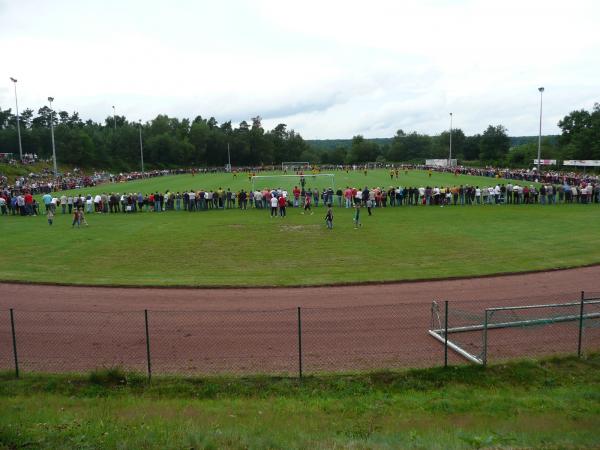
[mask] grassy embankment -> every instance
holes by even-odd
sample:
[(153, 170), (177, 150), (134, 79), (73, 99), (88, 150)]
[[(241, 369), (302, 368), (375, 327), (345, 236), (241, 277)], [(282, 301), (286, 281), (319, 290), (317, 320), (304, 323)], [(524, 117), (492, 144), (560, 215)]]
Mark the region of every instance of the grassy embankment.
[(124, 375), (114, 370), (89, 375), (29, 375), (14, 381), (9, 373), (0, 377), (0, 448), (335, 448), (533, 448), (597, 448), (600, 444), (600, 356), (592, 355), (586, 360), (568, 358), (506, 364), (485, 369), (471, 366), (395, 372), (309, 377), (303, 380), (267, 377), (182, 379), (178, 378), (157, 378), (149, 385), (140, 375)]

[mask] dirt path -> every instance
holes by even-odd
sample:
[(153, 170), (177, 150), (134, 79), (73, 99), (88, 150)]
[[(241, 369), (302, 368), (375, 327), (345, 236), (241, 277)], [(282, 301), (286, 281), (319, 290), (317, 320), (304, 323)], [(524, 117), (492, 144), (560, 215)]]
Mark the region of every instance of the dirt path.
[[(481, 313), (486, 306), (545, 303), (578, 299), (580, 291), (600, 291), (600, 266), (569, 270), (501, 277), (379, 285), (291, 289), (192, 289), (102, 288), (7, 284), (0, 284), (0, 368), (9, 369), (14, 365), (8, 308), (14, 308), (18, 353), (22, 370), (68, 371), (115, 365), (144, 370), (146, 362), (146, 347), (143, 309), (148, 309), (152, 364), (155, 372), (181, 372), (190, 373), (235, 372), (294, 373), (298, 368), (298, 306), (302, 307), (302, 335), (304, 371), (347, 370), (380, 367), (425, 366), (441, 364), (442, 346), (426, 334), (430, 325), (432, 300), (451, 300), (451, 321), (457, 323), (465, 317)], [(540, 331), (507, 333), (497, 345), (496, 356), (529, 355), (576, 349), (576, 328), (563, 326)], [(600, 340), (590, 331), (583, 342), (587, 345), (596, 345)], [(481, 336), (474, 335), (471, 344), (477, 346)]]

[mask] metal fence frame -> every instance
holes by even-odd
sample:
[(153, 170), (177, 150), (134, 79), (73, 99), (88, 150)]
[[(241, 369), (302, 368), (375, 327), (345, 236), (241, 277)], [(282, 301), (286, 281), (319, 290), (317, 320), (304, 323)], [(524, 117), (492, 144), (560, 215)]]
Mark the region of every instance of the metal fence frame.
[[(449, 310), (451, 303), (444, 301), (444, 325), (442, 326), (439, 303), (433, 300), (431, 312), (432, 316), (431, 322), (432, 326), (428, 333), (444, 345), (444, 367), (448, 366), (448, 349), (452, 350), (468, 361), (485, 366), (488, 364), (488, 353), (489, 347), (488, 332), (494, 329), (531, 326), (550, 323), (573, 322), (578, 321), (577, 346), (577, 356), (582, 357), (582, 343), (584, 328), (584, 320), (591, 319), (600, 319), (600, 312), (585, 314), (585, 305), (600, 304), (600, 297), (585, 298), (585, 292), (581, 290), (581, 295), (578, 301), (563, 303), (507, 306), (487, 308), (483, 309), (483, 323), (449, 328), (448, 321)], [(553, 317), (490, 323), (492, 313), (499, 311), (512, 311), (567, 307), (570, 306), (579, 306), (579, 313)], [(470, 353), (456, 343), (449, 340), (448, 336), (452, 333), (470, 332), (471, 331), (482, 331), (482, 352), (480, 356)], [(438, 327), (434, 326), (437, 321)]]
[[(452, 311), (453, 303), (446, 300), (443, 304), (443, 316), (439, 302), (433, 302), (431, 310), (431, 326), (427, 333), (443, 344), (443, 357), (437, 361), (446, 368), (449, 364), (449, 349), (471, 362), (485, 366), (488, 362), (488, 331), (499, 328), (523, 327), (549, 322), (555, 323), (564, 322), (578, 322), (577, 345), (577, 355), (581, 358), (583, 351), (584, 320), (589, 319), (600, 319), (600, 312), (586, 313), (586, 305), (600, 304), (600, 297), (586, 297), (583, 291), (578, 302), (532, 305), (522, 305), (487, 308), (483, 309), (483, 323), (455, 327), (449, 326), (449, 311)], [(320, 313), (325, 310), (343, 311), (353, 308), (308, 308), (304, 310), (300, 307), (291, 309), (266, 311), (260, 313), (289, 313), (291, 316), (283, 316), (286, 334), (287, 344), (293, 346), (284, 354), (296, 358), (295, 362), (290, 361), (290, 367), (297, 366), (289, 373), (296, 373), (298, 378), (305, 376), (305, 357), (304, 350), (306, 346), (304, 341), (307, 331), (303, 328), (304, 312), (308, 310), (309, 316), (318, 318)], [(579, 306), (579, 314), (495, 323), (490, 323), (491, 314), (497, 311), (532, 310), (538, 308), (564, 307), (565, 306)], [(140, 330), (140, 341), (136, 353), (140, 357), (143, 335), (143, 346), (145, 354), (144, 364), (147, 378), (150, 382), (154, 372), (153, 355), (153, 328), (152, 323), (153, 313), (157, 316), (162, 312), (187, 313), (180, 311), (152, 311), (145, 309), (141, 311), (126, 311), (126, 313), (143, 315), (144, 331)], [(480, 356), (470, 353), (449, 338), (450, 334), (464, 331), (477, 331), (482, 333), (482, 352)], [(11, 347), (15, 378), (19, 378), (22, 372), (19, 350), (19, 322), (15, 318), (15, 309), (9, 308), (11, 346), (7, 345), (6, 350)], [(360, 307), (367, 311), (371, 308), (382, 307), (399, 307), (403, 304), (396, 305), (379, 305)], [(214, 314), (231, 313), (249, 313), (253, 311), (213, 311)], [(345, 324), (346, 329), (351, 328), (356, 317), (352, 316)], [(393, 333), (404, 329), (400, 327), (389, 332)], [(63, 311), (63, 313), (78, 313), (73, 311)], [(197, 312), (208, 315), (212, 312)], [(45, 313), (36, 311), (24, 311), (35, 313)], [(60, 310), (51, 312), (61, 314)], [(322, 328), (327, 325), (318, 324)], [(381, 331), (374, 328), (373, 332)], [(312, 325), (309, 319), (308, 326)]]

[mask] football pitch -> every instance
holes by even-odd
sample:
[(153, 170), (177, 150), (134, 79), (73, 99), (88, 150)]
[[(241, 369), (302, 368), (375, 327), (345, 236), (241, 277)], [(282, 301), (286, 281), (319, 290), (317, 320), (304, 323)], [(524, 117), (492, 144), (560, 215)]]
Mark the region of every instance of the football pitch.
[[(102, 285), (213, 286), (292, 286), (462, 277), (570, 267), (600, 262), (600, 235), (593, 226), (600, 218), (598, 205), (509, 205), (375, 208), (371, 217), (364, 208), (361, 214), (363, 228), (354, 229), (351, 209), (335, 208), (333, 230), (328, 230), (324, 223), (325, 207), (314, 208), (314, 215), (302, 215), (300, 209), (289, 208), (286, 218), (270, 218), (267, 210), (212, 210), (200, 212), (170, 211), (162, 213), (109, 214), (87, 214), (88, 227), (71, 229), (71, 217), (58, 211), (53, 226), (48, 225), (44, 217), (1, 217), (0, 222), (5, 237), (0, 255), (0, 278), (4, 280)], [(161, 177), (121, 184), (111, 184), (76, 191), (83, 194), (99, 192), (125, 192), (182, 191), (188, 189), (250, 189), (248, 174), (239, 174), (235, 180), (231, 174), (198, 174)], [(335, 172), (336, 187), (355, 186), (450, 186), (462, 184), (489, 186), (497, 182), (490, 178), (474, 177), (412, 171), (391, 183), (388, 170), (367, 172)], [(281, 180), (293, 184), (295, 179), (276, 178), (270, 186), (288, 188)], [(307, 175), (307, 188), (315, 185)]]

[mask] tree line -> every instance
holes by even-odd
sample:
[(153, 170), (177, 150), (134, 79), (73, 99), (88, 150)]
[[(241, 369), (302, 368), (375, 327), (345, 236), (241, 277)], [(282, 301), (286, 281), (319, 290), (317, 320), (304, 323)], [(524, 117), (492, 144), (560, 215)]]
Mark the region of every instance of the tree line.
[[(327, 149), (311, 145), (285, 124), (279, 124), (271, 130), (265, 130), (260, 115), (233, 126), (231, 121), (220, 123), (214, 118), (179, 119), (161, 115), (145, 123), (130, 122), (123, 116), (108, 116), (103, 123), (82, 120), (77, 112), (71, 114), (65, 111), (52, 112), (46, 105), (35, 112), (28, 108), (19, 115), (23, 152), (36, 154), (43, 159), (50, 158), (52, 154), (50, 123), (54, 126), (58, 162), (86, 168), (109, 168), (115, 170), (134, 170), (139, 168), (140, 152), (140, 128), (142, 133), (145, 163), (148, 168), (188, 166), (226, 166), (229, 152), (233, 166), (242, 166), (278, 164), (283, 161), (306, 161), (325, 164), (348, 164), (370, 162), (422, 162), (428, 158), (448, 158), (450, 136), (448, 130), (434, 136), (400, 130), (390, 139), (371, 140), (358, 135), (346, 144)], [(452, 143), (453, 157), (472, 163), (529, 166), (537, 155), (537, 140), (532, 140), (513, 147), (506, 127), (499, 125), (490, 125), (480, 134), (468, 136), (459, 128), (452, 130)], [(544, 138), (542, 145), (542, 158), (547, 159), (600, 159), (600, 104), (595, 104), (591, 111), (581, 110), (572, 112), (557, 124), (563, 130), (558, 139)], [(19, 154), (15, 113), (10, 109), (0, 109), (0, 153)]]

